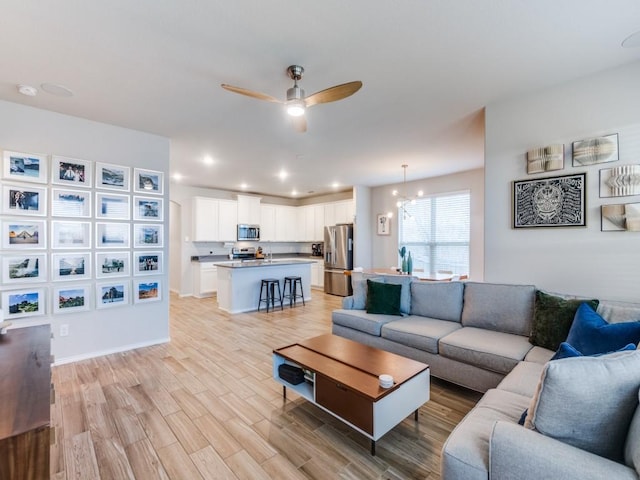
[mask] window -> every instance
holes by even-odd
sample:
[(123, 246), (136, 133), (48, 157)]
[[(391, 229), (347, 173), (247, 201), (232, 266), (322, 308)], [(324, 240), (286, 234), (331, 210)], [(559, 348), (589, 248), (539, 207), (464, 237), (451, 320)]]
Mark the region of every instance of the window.
[(399, 245), (404, 246), (411, 252), (414, 269), (422, 269), (426, 272), (450, 271), (456, 274), (469, 274), (470, 208), (470, 193), (466, 191), (421, 198), (416, 199), (415, 203), (409, 202), (398, 209), (399, 227)]

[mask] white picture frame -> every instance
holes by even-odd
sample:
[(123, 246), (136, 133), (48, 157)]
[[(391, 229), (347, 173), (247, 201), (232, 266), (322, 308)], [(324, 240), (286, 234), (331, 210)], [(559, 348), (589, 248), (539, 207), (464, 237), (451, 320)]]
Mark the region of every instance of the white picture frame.
[(133, 196), (133, 221), (149, 221), (162, 222), (164, 218), (163, 198), (157, 197), (153, 197)]
[(47, 222), (43, 220), (35, 220), (31, 218), (23, 219), (19, 217), (14, 219), (3, 219), (1, 223), (2, 237), (2, 248), (5, 249), (21, 250), (42, 249), (46, 248), (46, 226)]
[(51, 244), (53, 249), (86, 249), (91, 248), (91, 223), (78, 221), (56, 221), (51, 222), (52, 237)]
[(11, 151), (3, 151), (3, 178), (17, 181), (35, 183), (42, 183), (46, 184), (48, 181), (48, 160), (47, 155), (41, 154), (28, 153)]
[(2, 184), (2, 213), (6, 215), (15, 215), (44, 216), (47, 212), (47, 188), (28, 184)]
[(97, 252), (95, 258), (95, 274), (96, 278), (111, 278), (129, 276), (131, 267), (130, 262), (131, 255), (128, 250), (124, 251), (103, 252)]
[(102, 192), (96, 192), (95, 210), (95, 218), (98, 219), (123, 220), (130, 220), (130, 196), (126, 195)]
[(71, 187), (91, 188), (93, 184), (93, 162), (85, 160), (77, 159), (55, 155), (53, 154), (51, 164), (51, 184), (64, 185)]
[(156, 278), (152, 279), (148, 279), (134, 280), (133, 294), (134, 304), (146, 303), (151, 302), (160, 301), (162, 298), (162, 283), (160, 279)]
[(47, 281), (47, 254), (16, 253), (9, 255), (2, 255), (2, 282), (5, 284), (30, 283), (43, 282)]
[(66, 285), (54, 287), (52, 298), (52, 310), (54, 314), (62, 314), (82, 312), (90, 310), (91, 306), (91, 288), (87, 285), (78, 285), (64, 284)]
[(134, 171), (134, 182), (133, 189), (134, 193), (162, 195), (164, 191), (164, 172), (159, 171), (135, 168)]
[(91, 218), (91, 200), (92, 195), (90, 191), (84, 190), (67, 189), (59, 188), (51, 188), (51, 216), (58, 217)]
[(100, 282), (95, 285), (95, 303), (97, 309), (110, 308), (129, 305), (129, 280), (114, 281), (108, 282)]
[(159, 250), (155, 251), (147, 251), (141, 252), (135, 251), (134, 253), (133, 270), (134, 276), (153, 275), (162, 274), (164, 269), (163, 252), (164, 251)]
[(75, 281), (91, 279), (91, 253), (87, 252), (67, 252), (63, 253), (55, 253), (51, 255), (51, 265), (50, 265), (53, 281)]
[(125, 191), (128, 192), (130, 189), (130, 167), (106, 163), (96, 162), (95, 167), (95, 188), (101, 189)]
[(2, 291), (2, 305), (4, 316), (4, 320), (10, 320), (18, 318), (37, 316), (44, 315), (46, 310), (46, 297), (44, 288), (30, 288), (26, 289)]
[(96, 248), (130, 248), (130, 223), (98, 222), (96, 224)]
[(163, 247), (163, 238), (164, 234), (163, 225), (159, 224), (134, 224), (134, 248), (144, 248)]

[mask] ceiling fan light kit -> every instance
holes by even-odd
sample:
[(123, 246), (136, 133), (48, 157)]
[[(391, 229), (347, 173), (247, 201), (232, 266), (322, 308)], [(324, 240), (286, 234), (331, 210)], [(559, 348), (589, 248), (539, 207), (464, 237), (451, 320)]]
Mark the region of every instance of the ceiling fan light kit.
[(309, 96), (305, 96), (305, 91), (297, 85), (297, 81), (301, 80), (304, 72), (304, 67), (297, 65), (292, 65), (287, 68), (287, 75), (294, 81), (294, 85), (286, 91), (286, 101), (282, 102), (271, 96), (266, 94), (222, 83), (221, 87), (229, 91), (265, 101), (284, 104), (289, 115), (295, 118), (293, 125), (296, 130), (300, 132), (305, 132), (307, 128), (304, 116), (306, 109), (314, 105), (322, 103), (327, 103), (343, 99), (356, 93), (362, 86), (362, 81), (356, 81), (334, 86), (315, 93)]

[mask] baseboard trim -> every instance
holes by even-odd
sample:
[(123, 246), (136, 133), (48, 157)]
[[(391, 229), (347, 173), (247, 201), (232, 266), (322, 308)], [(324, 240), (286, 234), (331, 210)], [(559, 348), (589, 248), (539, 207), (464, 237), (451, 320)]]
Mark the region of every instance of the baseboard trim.
[(84, 354), (56, 359), (53, 365), (55, 366), (67, 364), (107, 355), (151, 346), (170, 342), (170, 337), (159, 339), (139, 343), (120, 346), (116, 348), (99, 351), (91, 352)]

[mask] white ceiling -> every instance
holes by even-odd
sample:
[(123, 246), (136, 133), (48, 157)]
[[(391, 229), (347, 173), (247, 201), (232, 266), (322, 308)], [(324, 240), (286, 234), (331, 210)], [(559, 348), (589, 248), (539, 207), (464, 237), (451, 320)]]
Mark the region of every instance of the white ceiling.
[[(636, 0), (327, 0), (321, 1), (265, 0), (135, 0), (2, 0), (0, 8), (0, 99), (162, 135), (171, 138), (171, 172), (183, 174), (182, 183), (240, 191), (243, 181), (251, 192), (290, 197), (294, 188), (300, 197), (334, 191), (332, 184), (377, 186), (402, 181), (402, 164), (407, 162), (409, 181), (483, 166), (483, 107), (488, 104), (640, 59), (640, 49), (620, 48), (624, 38), (640, 29), (640, 3)], [(352, 80), (363, 80), (364, 87), (351, 97), (338, 102), (315, 106), (307, 112), (308, 132), (300, 135), (291, 128), (281, 106), (224, 91), (219, 84), (228, 83), (282, 98), (292, 83), (285, 71), (290, 64), (302, 64), (306, 74), (300, 84), (308, 94)], [(47, 82), (64, 85), (75, 93), (70, 99), (42, 92), (32, 98), (17, 94), (16, 84), (40, 85)], [(284, 182), (276, 176), (284, 168), (290, 174)], [(214, 164), (202, 164), (207, 156)]]

